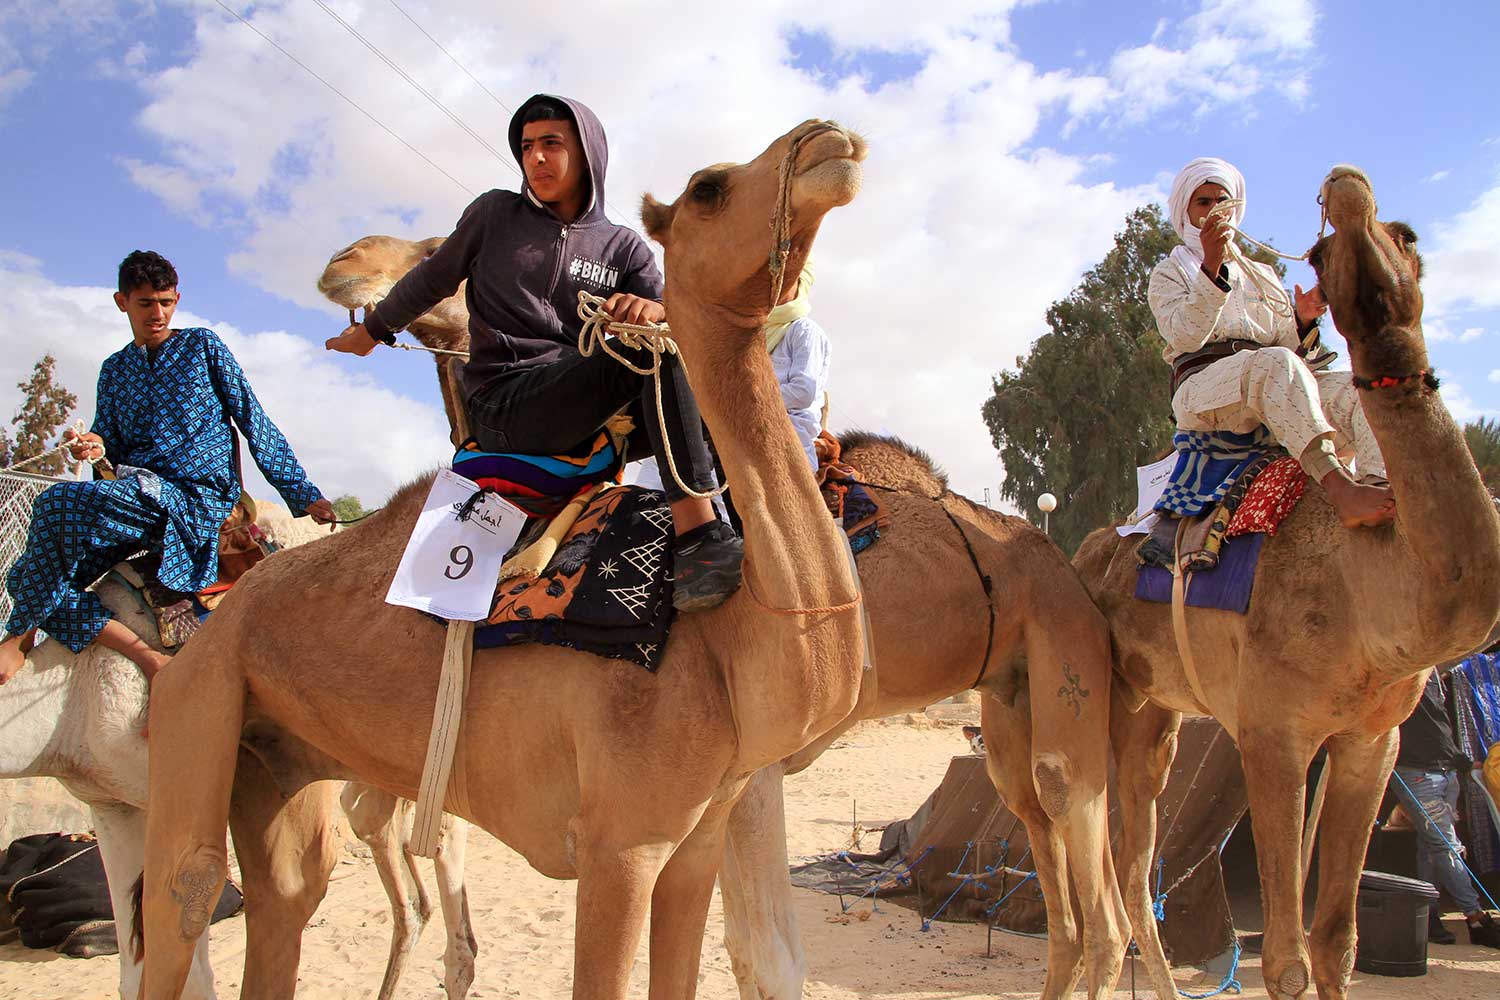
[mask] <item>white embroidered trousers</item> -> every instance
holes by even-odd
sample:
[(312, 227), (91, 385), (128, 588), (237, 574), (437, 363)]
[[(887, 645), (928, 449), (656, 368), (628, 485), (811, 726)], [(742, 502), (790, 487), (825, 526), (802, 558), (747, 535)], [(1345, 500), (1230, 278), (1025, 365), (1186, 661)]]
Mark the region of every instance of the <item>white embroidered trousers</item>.
[(1316, 481), (1342, 466), (1361, 476), (1385, 477), (1385, 467), (1378, 443), (1370, 429), (1349, 372), (1329, 371), (1314, 374), (1291, 349), (1278, 346), (1243, 352), (1221, 359), (1188, 378), (1173, 397), (1174, 416), (1180, 429), (1248, 433), (1263, 423), (1281, 445), (1297, 458)]

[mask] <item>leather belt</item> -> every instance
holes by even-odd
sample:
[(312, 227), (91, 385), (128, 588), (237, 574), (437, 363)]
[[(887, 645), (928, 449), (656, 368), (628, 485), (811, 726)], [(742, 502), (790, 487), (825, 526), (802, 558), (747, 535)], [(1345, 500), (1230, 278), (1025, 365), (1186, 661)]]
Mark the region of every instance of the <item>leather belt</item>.
[(1241, 352), (1257, 350), (1266, 345), (1251, 340), (1236, 339), (1212, 343), (1199, 350), (1179, 356), (1172, 364), (1171, 392), (1173, 396), (1187, 378), (1217, 361)]

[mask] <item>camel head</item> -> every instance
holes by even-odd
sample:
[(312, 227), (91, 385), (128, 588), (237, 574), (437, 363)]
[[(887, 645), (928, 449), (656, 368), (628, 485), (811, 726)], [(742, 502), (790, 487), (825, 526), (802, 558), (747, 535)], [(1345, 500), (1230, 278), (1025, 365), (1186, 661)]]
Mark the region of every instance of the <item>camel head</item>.
[(1419, 285), (1422, 266), (1415, 232), (1403, 222), (1379, 222), (1372, 184), (1365, 174), (1353, 166), (1336, 166), (1322, 184), (1323, 207), (1334, 232), (1318, 241), (1309, 257), (1338, 328), (1348, 341), (1356, 373), (1368, 378), (1404, 375), (1427, 368), (1421, 325), (1423, 301)]
[(810, 120), (796, 127), (747, 164), (717, 164), (697, 171), (674, 202), (664, 205), (648, 194), (643, 198), (642, 217), (647, 233), (665, 248), (669, 318), (693, 302), (748, 332), (758, 331), (772, 304), (773, 277), (771, 263), (778, 225), (783, 216), (786, 253), (781, 272), (789, 282), (800, 272), (825, 213), (851, 201), (859, 191), (866, 145), (862, 138), (832, 122)]
[[(333, 256), (316, 283), (319, 293), (348, 310), (372, 307), (384, 298), (397, 281), (419, 263), (432, 255), (445, 240), (441, 236), (414, 242), (384, 235), (372, 235), (359, 239)], [(441, 302), (411, 325), (411, 332), (427, 346), (455, 350), (467, 350), (468, 314), (461, 291)]]

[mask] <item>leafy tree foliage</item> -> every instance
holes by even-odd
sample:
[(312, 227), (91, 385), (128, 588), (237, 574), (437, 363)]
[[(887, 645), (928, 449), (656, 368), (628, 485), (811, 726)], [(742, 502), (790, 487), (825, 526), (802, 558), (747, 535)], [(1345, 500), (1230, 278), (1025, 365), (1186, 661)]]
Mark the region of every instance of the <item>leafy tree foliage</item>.
[(1482, 418), (1464, 425), (1464, 435), (1471, 453), (1487, 488), (1492, 495), (1500, 496), (1500, 420)]
[[(1018, 505), (1035, 525), (1043, 523), (1035, 501), (1042, 492), (1053, 492), (1059, 503), (1050, 520), (1052, 536), (1070, 553), (1090, 531), (1126, 516), (1136, 503), (1135, 467), (1163, 457), (1170, 449), (1174, 426), (1169, 395), (1169, 370), (1162, 357), (1163, 345), (1146, 298), (1151, 270), (1180, 241), (1156, 204), (1132, 211), (1107, 255), (1066, 298), (1053, 303), (1045, 316), (1050, 332), (1038, 338), (1028, 355), (1016, 359), (1016, 369), (999, 372), (982, 412), (1005, 472), (1000, 494)], [(1282, 276), (1286, 270), (1269, 255), (1240, 244), (1250, 257), (1272, 263)]]
[(345, 494), (332, 501), (332, 508), (340, 521), (350, 521), (360, 518), (369, 512), (363, 507), (359, 498), (351, 494)]
[[(11, 423), (16, 428), (14, 439), (0, 430), (0, 466), (8, 466), (37, 456), (55, 446), (58, 429), (64, 424), (77, 402), (75, 395), (54, 382), (56, 360), (49, 353), (36, 363), (29, 379), (17, 384), (23, 393), (23, 403)], [(47, 475), (62, 475), (70, 458), (61, 452), (26, 466), (24, 471)]]

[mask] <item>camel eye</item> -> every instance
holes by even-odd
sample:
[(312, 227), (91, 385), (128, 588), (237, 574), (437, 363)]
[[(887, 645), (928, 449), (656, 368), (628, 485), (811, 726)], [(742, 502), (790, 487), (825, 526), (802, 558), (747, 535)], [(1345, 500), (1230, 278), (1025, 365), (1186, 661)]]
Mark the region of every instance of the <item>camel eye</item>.
[(700, 180), (694, 184), (690, 193), (692, 200), (700, 204), (707, 205), (717, 201), (723, 191), (717, 182), (710, 180)]
[(1408, 249), (1415, 247), (1418, 241), (1417, 235), (1411, 227), (1403, 223), (1392, 223), (1389, 228), (1392, 236), (1399, 241)]

